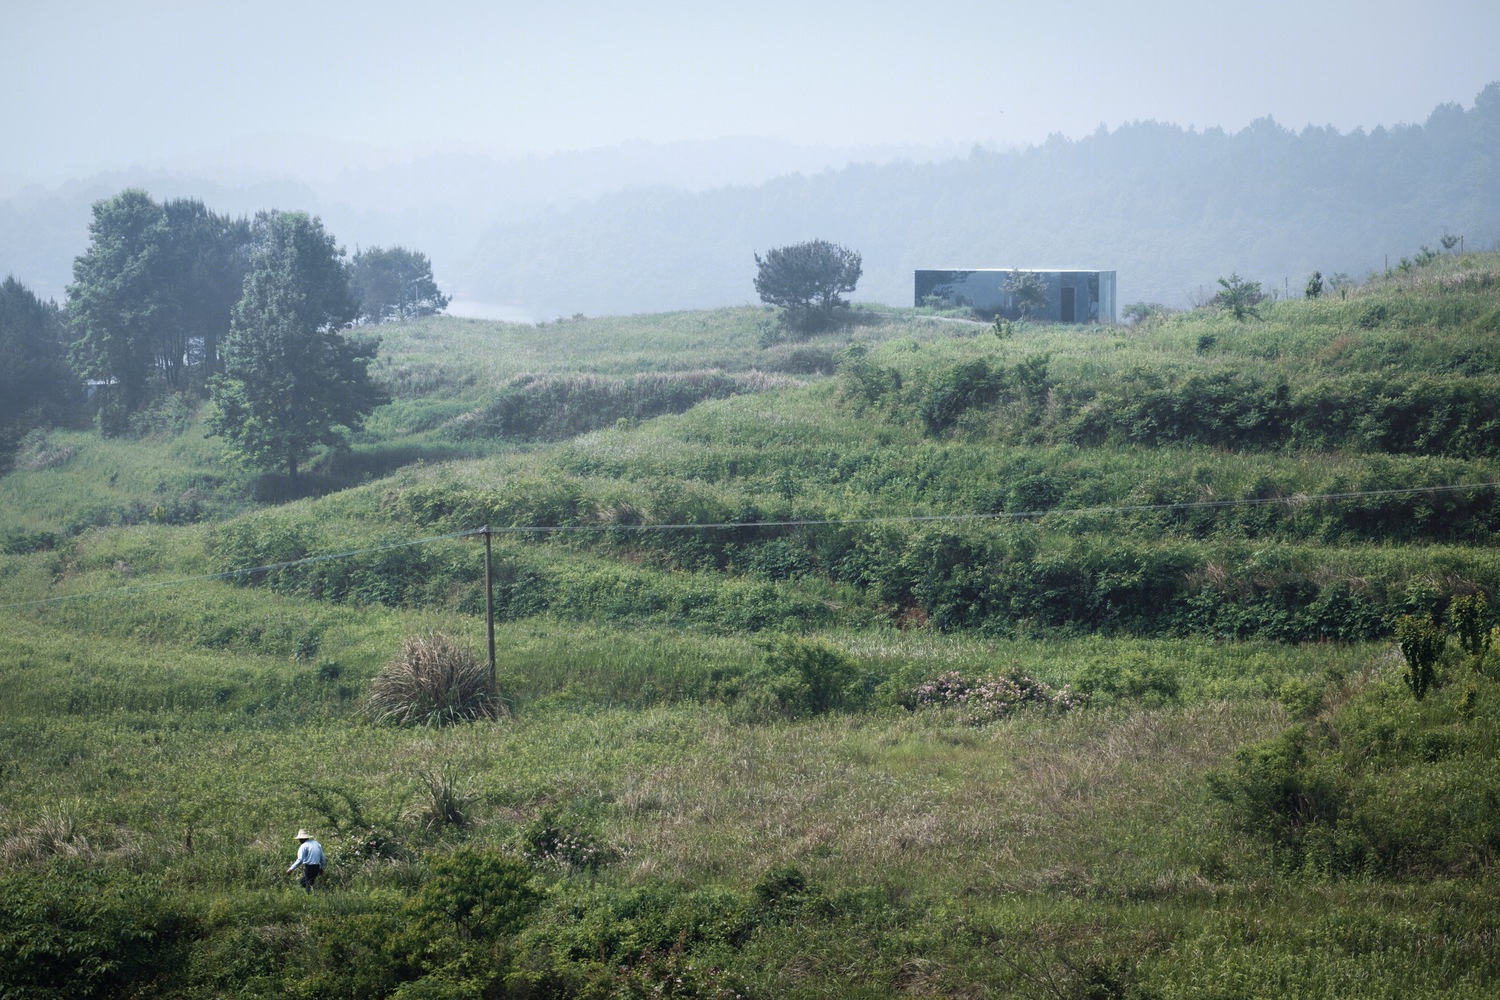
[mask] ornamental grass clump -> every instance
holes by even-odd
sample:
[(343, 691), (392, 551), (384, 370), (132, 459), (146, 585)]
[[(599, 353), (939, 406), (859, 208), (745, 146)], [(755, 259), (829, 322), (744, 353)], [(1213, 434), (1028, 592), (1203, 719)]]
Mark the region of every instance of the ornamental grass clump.
[(948, 671), (915, 687), (910, 694), (909, 701), (912, 708), (934, 707), (959, 710), (967, 721), (976, 725), (1004, 717), (1029, 705), (1047, 712), (1063, 713), (1083, 706), (1087, 699), (1085, 695), (1072, 691), (1068, 685), (1056, 688), (1019, 672), (1008, 674), (988, 674), (975, 678), (967, 678), (957, 671)]
[(373, 682), (367, 708), (369, 713), (376, 721), (413, 726), (440, 726), (466, 721), (501, 718), (508, 713), (490, 677), (488, 666), (477, 657), (469, 646), (452, 636), (437, 631), (407, 638), (399, 655), (386, 664)]

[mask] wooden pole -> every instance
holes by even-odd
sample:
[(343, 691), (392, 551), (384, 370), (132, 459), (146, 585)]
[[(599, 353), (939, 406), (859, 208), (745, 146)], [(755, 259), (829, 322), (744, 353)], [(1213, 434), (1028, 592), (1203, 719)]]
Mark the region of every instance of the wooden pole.
[(497, 690), (497, 676), (494, 625), (493, 582), (491, 548), (491, 533), (487, 524), (483, 530), (485, 546), (486, 616), (487, 624), (489, 676), (492, 690)]

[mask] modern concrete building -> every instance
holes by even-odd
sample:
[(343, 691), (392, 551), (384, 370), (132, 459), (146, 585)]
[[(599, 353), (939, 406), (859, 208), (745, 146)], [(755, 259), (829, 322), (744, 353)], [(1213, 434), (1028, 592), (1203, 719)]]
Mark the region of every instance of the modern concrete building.
[(985, 268), (981, 269), (919, 270), (915, 272), (915, 306), (938, 305), (970, 308), (987, 315), (1018, 319), (1022, 310), (1014, 295), (1006, 290), (1007, 281), (1014, 275), (1029, 274), (1037, 276), (1045, 286), (1045, 304), (1040, 302), (1028, 311), (1029, 318), (1062, 323), (1114, 323), (1116, 319), (1116, 271)]

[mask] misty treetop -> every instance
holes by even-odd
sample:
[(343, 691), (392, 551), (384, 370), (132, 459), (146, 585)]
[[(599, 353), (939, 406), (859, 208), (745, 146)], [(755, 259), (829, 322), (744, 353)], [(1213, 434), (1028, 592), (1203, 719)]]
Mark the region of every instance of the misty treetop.
[(369, 323), (380, 323), (389, 320), (402, 320), (440, 313), (451, 300), (439, 290), (433, 278), (431, 264), (425, 254), (396, 246), (388, 249), (373, 247), (355, 253), (350, 264), (352, 286), (359, 303), (359, 319)]
[(368, 367), (378, 348), (377, 340), (342, 335), (360, 314), (340, 248), (318, 219), (296, 212), (274, 212), (258, 215), (253, 228), (254, 244), (250, 269), (224, 345), (224, 372), (210, 383), (216, 410), (210, 419), (212, 433), (225, 437), (244, 460), (267, 471), (281, 470), (294, 479), (314, 446), (346, 447), (346, 431), (360, 429), (365, 416), (385, 399), (369, 378)]

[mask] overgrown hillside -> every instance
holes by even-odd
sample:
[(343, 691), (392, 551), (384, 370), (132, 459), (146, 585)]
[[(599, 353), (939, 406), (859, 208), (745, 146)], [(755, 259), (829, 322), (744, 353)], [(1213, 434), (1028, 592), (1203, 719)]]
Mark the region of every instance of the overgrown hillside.
[[(438, 318), (385, 328), (376, 370), (389, 396), (345, 455), (329, 453), (297, 482), (236, 472), (188, 400), (163, 404), (132, 440), (61, 431), (31, 437), (0, 484), (0, 742), (0, 893), (12, 918), (0, 932), (0, 996), (1077, 996), (1491, 996), (1500, 980), (1493, 901), (1500, 834), (1494, 626), (1500, 522), (1500, 255), (1423, 256), (1372, 282), (1259, 305), (1259, 315), (1157, 314), (1132, 327), (1001, 327), (928, 312), (868, 310), (841, 332), (792, 341), (762, 309), (509, 325)], [(471, 646), (464, 689), (416, 690), (443, 633)], [(328, 873), (310, 897), (286, 873), (299, 826), (315, 831), (329, 855)], [(485, 594), (494, 593), (498, 697), (488, 688)], [(392, 697), (429, 726), (393, 725)]]

